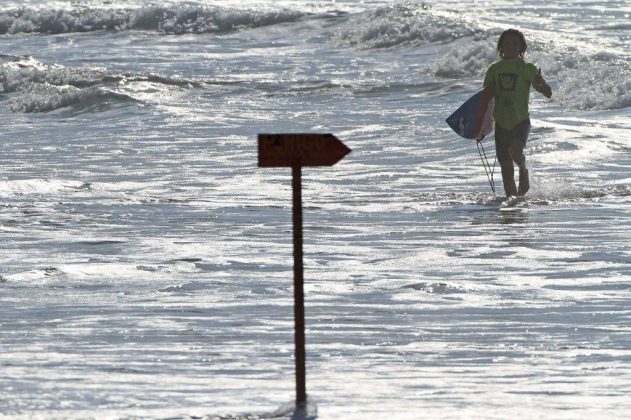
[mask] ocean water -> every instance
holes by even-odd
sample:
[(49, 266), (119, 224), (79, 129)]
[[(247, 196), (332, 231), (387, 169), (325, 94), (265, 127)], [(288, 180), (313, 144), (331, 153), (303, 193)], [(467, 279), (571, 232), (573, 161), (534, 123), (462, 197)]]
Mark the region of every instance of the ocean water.
[[(631, 6), (627, 0), (475, 1), (204, 1), (187, 2), (3, 0), (0, 10), (0, 366), (0, 418), (289, 418), (294, 394), (292, 257), (290, 169), (257, 169), (256, 134), (262, 132), (332, 132), (354, 151), (335, 166), (303, 170), (308, 391), (312, 410), (321, 419), (510, 418), (625, 418), (631, 409)], [(492, 194), (474, 144), (453, 134), (443, 120), (480, 86), (486, 68), (497, 59), (494, 47), (499, 33), (510, 26), (523, 30), (529, 44), (526, 58), (540, 67), (555, 93), (550, 101), (532, 91), (530, 112), (533, 127), (526, 150), (532, 189), (524, 199), (506, 201)], [(494, 143), (484, 142), (492, 162)], [(497, 191), (503, 190), (496, 166)]]

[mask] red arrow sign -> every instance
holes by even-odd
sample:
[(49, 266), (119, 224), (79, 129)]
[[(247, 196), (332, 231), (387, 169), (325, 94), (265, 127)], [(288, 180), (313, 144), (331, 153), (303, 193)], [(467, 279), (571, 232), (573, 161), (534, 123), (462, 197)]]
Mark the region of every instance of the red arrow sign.
[(302, 166), (331, 166), (348, 154), (351, 150), (332, 134), (298, 133), (294, 134), (258, 134), (258, 167), (292, 167), (294, 257), (294, 302), (295, 336), (296, 394), (296, 407), (304, 407), (307, 401), (306, 386), (305, 320), (304, 311), (304, 275), (303, 252), (302, 211)]
[(293, 134), (258, 134), (258, 167), (265, 167), (321, 166), (331, 166), (348, 154), (351, 150), (332, 134), (301, 133)]

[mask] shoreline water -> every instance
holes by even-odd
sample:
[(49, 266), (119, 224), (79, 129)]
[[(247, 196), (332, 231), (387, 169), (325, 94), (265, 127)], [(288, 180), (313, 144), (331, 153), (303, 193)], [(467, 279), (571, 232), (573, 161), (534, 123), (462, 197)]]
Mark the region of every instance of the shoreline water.
[[(260, 170), (255, 166), (257, 132), (332, 132), (354, 151), (333, 168), (304, 170), (305, 279), (307, 328), (307, 391), (317, 405), (319, 418), (508, 417), (519, 411), (528, 417), (623, 418), (631, 407), (628, 402), (631, 254), (629, 128), (629, 67), (623, 2), (595, 2), (594, 6), (555, 1), (543, 6), (524, 0), (513, 6), (424, 2), (242, 2), (229, 8), (221, 2), (168, 3), (166, 13), (199, 6), (206, 11), (197, 22), (239, 27), (229, 31), (200, 31), (201, 26), (167, 16), (174, 34), (151, 29), (48, 33), (4, 33), (0, 70), (1, 167), (0, 178), (0, 364), (3, 369), (0, 418), (98, 418), (263, 415), (288, 402), (293, 394), (293, 341), (290, 171), (281, 169)], [(551, 102), (531, 93), (532, 131), (526, 150), (533, 186), (526, 198), (508, 209), (491, 193), (474, 144), (454, 135), (443, 119), (481, 85), (481, 75), (494, 58), (495, 37), (513, 15), (532, 43), (526, 57), (541, 66), (556, 93)], [(26, 7), (46, 10), (23, 22), (43, 22), (61, 7), (75, 11), (84, 25), (99, 8), (99, 19), (143, 6), (142, 1), (52, 3), (30, 0)], [(57, 27), (69, 18), (64, 16), (45, 24)]]

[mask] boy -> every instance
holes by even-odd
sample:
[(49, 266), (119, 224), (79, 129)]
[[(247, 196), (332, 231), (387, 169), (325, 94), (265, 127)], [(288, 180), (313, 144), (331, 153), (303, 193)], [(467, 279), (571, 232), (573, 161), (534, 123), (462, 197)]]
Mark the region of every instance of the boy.
[[(539, 92), (548, 98), (552, 97), (552, 91), (541, 75), (541, 70), (531, 63), (525, 61), (524, 56), (527, 46), (523, 33), (514, 29), (510, 29), (503, 32), (498, 41), (497, 47), (501, 60), (490, 66), (486, 73), (483, 86), (492, 85), (495, 103), (494, 116), (496, 125), (495, 132), (496, 155), (501, 167), (503, 183), (506, 196), (523, 196), (529, 189), (529, 180), (523, 151), (530, 131), (530, 122), (528, 110), (529, 93), (531, 84)], [(519, 166), (519, 189), (515, 185), (513, 161)]]

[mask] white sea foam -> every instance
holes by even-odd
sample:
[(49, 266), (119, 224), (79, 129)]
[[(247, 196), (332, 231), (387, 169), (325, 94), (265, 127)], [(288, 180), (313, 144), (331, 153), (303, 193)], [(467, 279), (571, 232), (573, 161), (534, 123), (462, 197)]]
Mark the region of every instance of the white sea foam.
[(187, 4), (177, 4), (162, 6), (145, 6), (133, 9), (74, 8), (69, 10), (63, 9), (22, 8), (0, 11), (0, 34), (36, 33), (51, 34), (105, 30), (119, 31), (124, 30), (152, 30), (167, 34), (200, 33), (213, 33), (265, 26), (294, 21), (304, 15), (300, 12), (287, 9), (264, 10), (221, 7), (209, 7)]
[[(425, 67), (428, 73), (439, 78), (482, 78), (487, 68), (499, 58), (496, 51), (496, 41), (502, 29), (487, 28), (488, 26), (460, 14), (438, 11), (424, 5), (412, 3), (405, 3), (380, 8), (351, 17), (332, 32), (332, 40), (338, 45), (363, 49), (393, 47), (417, 48), (429, 43), (438, 42), (446, 44), (447, 52), (440, 55)], [(554, 100), (569, 108), (584, 110), (613, 109), (629, 107), (631, 103), (631, 68), (626, 57), (612, 51), (592, 51), (579, 48), (564, 40), (546, 40), (540, 33), (525, 31), (529, 44), (526, 59), (541, 67), (555, 89)]]
[(559, 81), (556, 96), (558, 101), (568, 108), (583, 110), (615, 109), (631, 107), (631, 70), (628, 65), (616, 61), (608, 62), (591, 61), (587, 57), (583, 63), (575, 68), (559, 72), (557, 77)]
[(133, 101), (133, 98), (127, 95), (109, 90), (103, 87), (92, 87), (81, 89), (71, 86), (56, 86), (46, 83), (29, 86), (23, 90), (20, 95), (12, 98), (7, 101), (7, 107), (14, 112), (23, 112), (27, 113), (36, 112), (46, 112), (55, 110), (60, 108), (77, 105), (87, 106), (93, 103), (106, 103), (109, 101)]
[(152, 74), (111, 72), (96, 68), (72, 68), (54, 64), (45, 64), (31, 57), (1, 56), (0, 61), (0, 90), (5, 93), (14, 93), (4, 105), (13, 112), (46, 112), (69, 106), (87, 106), (93, 104), (105, 104), (111, 102), (143, 102), (147, 96), (144, 92), (157, 89), (146, 89), (147, 85), (154, 86), (161, 90), (173, 88), (201, 86), (201, 82), (174, 77), (168, 77)]
[(59, 86), (68, 85), (79, 87), (89, 86), (101, 82), (107, 74), (104, 70), (82, 68), (78, 69), (67, 68), (59, 65), (43, 63), (31, 57), (19, 57), (3, 56), (0, 65), (0, 84), (3, 93), (16, 91), (32, 84), (46, 83)]
[(0, 180), (0, 194), (5, 197), (19, 195), (42, 194), (47, 195), (57, 193), (61, 191), (79, 190), (87, 187), (87, 184), (79, 181), (75, 181), (58, 179), (22, 179), (20, 180)]
[[(5, 282), (12, 286), (46, 287), (63, 288), (91, 288), (108, 287), (124, 278), (134, 278), (140, 281), (150, 278), (164, 278), (168, 282), (168, 276), (162, 274), (160, 270), (148, 271), (132, 264), (116, 263), (77, 263), (73, 264), (66, 264), (56, 267), (47, 267), (9, 274), (2, 276)], [(91, 238), (84, 241), (76, 241), (85, 245), (100, 246), (113, 246), (125, 242), (115, 238), (103, 238), (97, 239)]]
[[(301, 130), (333, 132), (354, 151), (333, 167), (303, 169), (308, 391), (317, 401), (321, 418), (507, 418), (518, 410), (524, 417), (623, 418), (629, 412), (628, 383), (630, 243), (629, 108), (584, 112), (533, 100), (533, 132), (527, 149), (532, 191), (509, 206), (493, 196), (473, 144), (450, 131), (443, 120), (481, 80), (456, 59), (442, 77), (422, 69), (451, 51), (479, 42), (468, 65), (483, 73), (487, 54), (493, 56), (496, 33), (480, 32), (433, 41), (416, 28), (417, 39), (401, 27), (400, 43), (376, 49), (381, 35), (354, 43), (351, 21), (371, 23), (354, 14), (318, 15), (263, 30), (167, 37), (155, 30), (80, 34), (3, 36), (4, 54), (33, 54), (35, 58), (3, 57), (9, 77), (0, 99), (2, 173), (0, 187), (0, 362), (1, 416), (23, 418), (155, 417), (260, 418), (293, 396), (291, 170), (256, 168), (256, 133)], [(612, 3), (601, 1), (588, 12), (568, 1), (552, 1), (553, 10), (516, 0), (531, 45), (527, 57), (542, 66), (559, 99), (561, 76), (591, 64), (571, 59), (585, 57), (603, 65), (623, 58), (619, 50), (604, 47), (610, 40), (592, 32), (596, 47), (572, 51), (558, 40), (571, 26), (558, 27), (558, 12), (569, 8), (593, 24), (590, 11)], [(33, 90), (53, 96), (80, 90), (110, 90), (160, 106), (90, 107), (83, 113), (14, 114), (7, 106)], [(453, 13), (418, 8), (420, 13), (473, 20), (472, 27), (513, 22), (513, 3), (446, 1)], [(308, 2), (346, 11), (349, 3), (366, 17), (396, 7), (360, 0)], [(72, 11), (87, 3), (105, 9), (132, 8), (146, 0), (71, 0), (55, 3)], [(276, 0), (236, 0), (229, 5), (264, 10), (278, 7)], [(226, 91), (210, 92), (203, 80), (224, 80)], [(184, 80), (201, 81), (201, 88), (178, 85), (177, 74)], [(352, 38), (330, 42), (338, 27)], [(49, 10), (48, 0), (25, 0)], [(296, 417), (291, 405), (277, 414)], [(494, 176), (501, 192), (498, 166)]]
[(332, 34), (332, 40), (340, 45), (351, 46), (362, 49), (390, 47), (403, 44), (422, 44), (434, 42), (446, 42), (480, 32), (478, 28), (456, 16), (431, 13), (427, 5), (409, 2), (380, 8), (351, 17), (347, 22), (341, 25)]
[(585, 201), (596, 200), (605, 197), (627, 197), (631, 196), (631, 186), (627, 185), (621, 185), (599, 188), (588, 188), (573, 184), (570, 180), (554, 177), (544, 178), (534, 173), (531, 176), (531, 187), (526, 198), (527, 202), (535, 206), (544, 206), (550, 204), (561, 204), (576, 201)]
[(485, 39), (470, 39), (456, 44), (443, 56), (427, 67), (428, 71), (437, 77), (452, 78), (456, 79), (460, 78), (481, 77), (490, 64), (497, 60), (497, 54), (495, 50), (495, 43), (490, 35)]
[(119, 73), (97, 68), (75, 67), (67, 67), (57, 64), (47, 64), (28, 56), (24, 57), (8, 56), (0, 56), (0, 84), (3, 92), (14, 92), (30, 84), (45, 83), (59, 86), (68, 85), (80, 88), (89, 87), (101, 84), (116, 84), (132, 82), (148, 82), (180, 87), (199, 86), (201, 82), (174, 77), (169, 77), (144, 73)]
[[(541, 68), (544, 75), (554, 88), (553, 100), (570, 109), (589, 110), (616, 109), (631, 106), (631, 65), (621, 57), (613, 53), (599, 52), (592, 54), (580, 52), (575, 48), (569, 49), (551, 42), (545, 42), (534, 40), (531, 44), (525, 58)], [(499, 59), (496, 50), (496, 42), (499, 32), (486, 32), (484, 39), (475, 39), (454, 43), (448, 52), (427, 66), (427, 71), (434, 76), (449, 78), (477, 78), (481, 80), (486, 70), (491, 64)]]
[[(424, 4), (404, 3), (380, 8), (353, 16), (332, 31), (331, 38), (336, 45), (364, 49), (394, 47), (417, 48), (429, 43), (437, 42), (446, 44), (448, 50), (426, 66), (426, 71), (435, 77), (456, 79), (465, 78), (482, 78), (487, 68), (498, 59), (496, 44), (501, 29), (484, 29), (481, 24), (457, 14), (434, 10)], [(626, 59), (613, 52), (601, 51), (593, 53), (550, 40), (543, 39), (540, 34), (526, 33), (530, 46), (526, 58), (541, 67), (555, 89), (554, 100), (569, 108), (584, 110), (615, 109), (631, 106), (631, 67)]]

